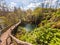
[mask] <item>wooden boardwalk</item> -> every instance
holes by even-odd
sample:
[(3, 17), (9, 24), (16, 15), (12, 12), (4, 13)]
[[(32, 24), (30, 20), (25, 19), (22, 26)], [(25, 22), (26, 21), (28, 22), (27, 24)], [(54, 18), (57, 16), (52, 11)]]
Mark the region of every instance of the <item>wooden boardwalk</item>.
[(11, 34), (11, 33), (14, 29), (15, 28), (21, 23), (21, 21), (16, 24), (12, 26), (5, 32), (1, 35), (1, 38), (2, 42), (0, 42), (0, 45), (14, 45), (14, 43), (12, 43), (11, 39), (14, 39), (17, 43), (17, 45), (32, 45), (32, 44), (25, 42), (21, 41), (17, 39), (12, 35)]
[[(0, 45), (9, 45), (11, 42), (11, 38), (10, 40), (9, 35), (13, 30), (14, 28), (18, 26), (21, 22), (18, 22), (18, 23), (12, 26), (5, 32), (1, 35), (1, 37), (2, 43), (1, 41)], [(8, 40), (8, 44), (7, 42)]]

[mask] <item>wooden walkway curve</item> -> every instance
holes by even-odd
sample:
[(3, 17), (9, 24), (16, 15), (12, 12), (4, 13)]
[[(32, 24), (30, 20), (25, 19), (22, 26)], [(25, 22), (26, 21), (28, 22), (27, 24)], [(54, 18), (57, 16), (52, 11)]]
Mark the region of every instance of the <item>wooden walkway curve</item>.
[(14, 39), (18, 44), (18, 45), (22, 44), (20, 45), (32, 45), (32, 44), (25, 42), (21, 41), (17, 39), (12, 35), (11, 34), (11, 33), (14, 29), (15, 28), (21, 23), (21, 21), (16, 24), (12, 26), (5, 32), (4, 32), (1, 36), (2, 43), (1, 41), (0, 45), (13, 45), (15, 44), (11, 44), (11, 39)]

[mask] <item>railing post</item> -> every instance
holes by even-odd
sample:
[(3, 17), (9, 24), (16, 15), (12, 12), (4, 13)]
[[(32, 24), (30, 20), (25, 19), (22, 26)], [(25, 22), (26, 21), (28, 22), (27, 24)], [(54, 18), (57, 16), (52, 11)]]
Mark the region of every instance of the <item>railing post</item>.
[(8, 45), (8, 37), (6, 40), (6, 45)]
[(9, 35), (9, 37), (7, 37), (6, 41), (6, 45), (10, 45), (12, 43), (12, 39)]

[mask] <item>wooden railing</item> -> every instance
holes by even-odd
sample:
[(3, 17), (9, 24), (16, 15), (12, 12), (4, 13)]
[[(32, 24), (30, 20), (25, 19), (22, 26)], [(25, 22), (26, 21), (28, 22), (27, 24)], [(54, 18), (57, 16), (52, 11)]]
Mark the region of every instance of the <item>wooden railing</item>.
[(9, 28), (10, 32), (8, 35), (8, 38), (7, 36), (5, 43), (7, 43), (3, 45), (15, 45), (13, 41), (15, 41), (17, 45), (33, 45), (27, 42), (22, 41), (18, 39), (12, 35), (12, 32), (14, 29), (15, 28), (21, 23), (21, 21), (19, 22), (18, 23), (14, 25)]
[[(0, 42), (0, 45), (10, 45), (11, 41), (11, 37), (8, 35), (11, 34), (11, 33), (14, 29), (15, 28), (22, 22), (20, 20), (19, 22), (9, 28), (3, 33), (2, 32), (1, 39), (2, 42)], [(9, 40), (10, 40), (10, 41), (9, 42)]]
[(11, 39), (14, 40), (17, 44), (18, 45), (33, 45), (27, 42), (22, 41), (16, 38), (12, 35), (10, 34)]

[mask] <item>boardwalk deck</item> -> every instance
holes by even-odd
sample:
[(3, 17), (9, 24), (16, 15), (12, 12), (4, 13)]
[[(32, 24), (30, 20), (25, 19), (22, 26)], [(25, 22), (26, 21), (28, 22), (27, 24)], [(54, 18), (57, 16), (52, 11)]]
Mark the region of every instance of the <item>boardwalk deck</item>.
[(21, 21), (16, 24), (10, 27), (7, 31), (2, 34), (1, 38), (2, 42), (1, 41), (0, 45), (14, 45), (14, 43), (11, 43), (11, 38), (15, 40), (18, 44), (19, 45), (32, 45), (32, 44), (25, 42), (21, 41), (17, 39), (12, 35), (11, 34), (11, 33), (14, 29), (15, 28), (21, 23)]
[[(4, 32), (1, 36), (2, 43), (1, 41), (0, 45), (7, 45), (6, 41), (9, 36), (9, 35), (14, 28), (18, 26), (21, 22), (18, 22), (18, 23), (12, 26), (5, 32)], [(10, 39), (8, 43), (12, 42), (11, 41)]]

